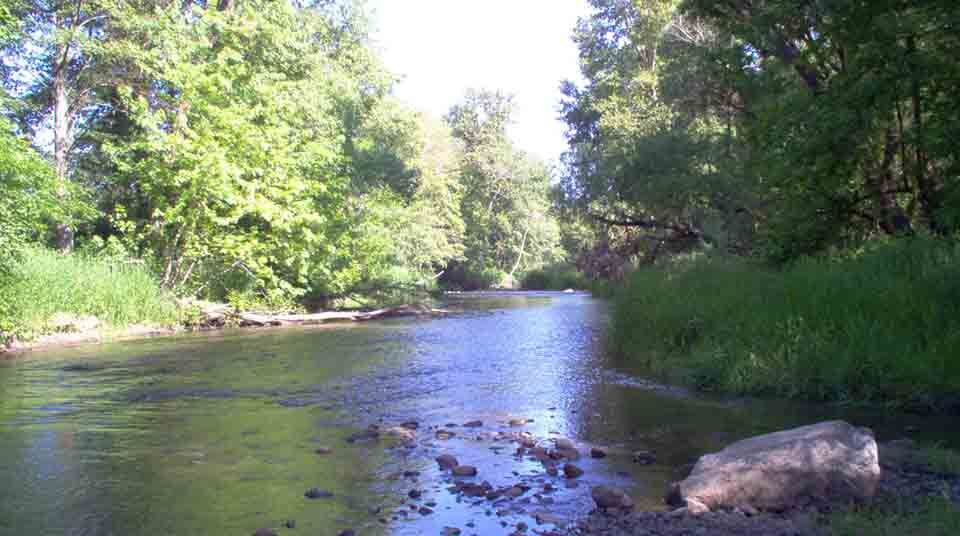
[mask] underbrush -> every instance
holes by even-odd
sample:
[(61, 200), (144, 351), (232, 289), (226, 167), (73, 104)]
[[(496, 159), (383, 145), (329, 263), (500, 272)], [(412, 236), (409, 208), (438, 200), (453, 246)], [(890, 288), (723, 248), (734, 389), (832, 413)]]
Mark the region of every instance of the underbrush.
[(80, 316), (94, 316), (107, 326), (120, 328), (134, 324), (146, 324), (156, 326), (170, 326), (178, 321), (178, 312), (174, 300), (162, 291), (153, 275), (144, 267), (136, 264), (100, 259), (81, 254), (63, 254), (40, 248), (27, 248), (23, 253), (13, 270), (4, 277), (0, 292), (0, 340), (5, 342), (14, 337), (21, 340), (28, 340), (58, 330), (54, 319), (59, 313)]
[(585, 289), (590, 285), (585, 277), (572, 266), (566, 265), (554, 265), (526, 272), (522, 278), (521, 287), (525, 290), (558, 290), (575, 289), (580, 290)]
[(806, 259), (786, 269), (776, 270), (744, 260), (704, 258), (635, 272), (616, 296), (611, 341), (614, 351), (667, 380), (688, 382), (704, 389), (743, 393), (763, 393), (822, 400), (890, 402), (894, 404), (934, 406), (954, 399), (960, 385), (960, 247), (953, 242), (915, 237), (881, 245), (840, 258)]

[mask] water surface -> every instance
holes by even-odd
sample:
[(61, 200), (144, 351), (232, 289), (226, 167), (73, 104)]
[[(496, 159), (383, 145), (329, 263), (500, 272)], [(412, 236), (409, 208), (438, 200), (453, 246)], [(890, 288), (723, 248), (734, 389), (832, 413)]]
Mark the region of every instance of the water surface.
[[(700, 455), (741, 437), (838, 416), (875, 428), (880, 437), (944, 438), (950, 419), (920, 419), (874, 411), (695, 396), (643, 382), (603, 354), (603, 335), (607, 320), (606, 303), (579, 293), (485, 294), (450, 296), (451, 306), (462, 312), (446, 318), (393, 321), (336, 327), (226, 332), (55, 350), (0, 364), (0, 534), (145, 535), (250, 534), (259, 527), (276, 527), (281, 534), (332, 534), (349, 527), (361, 534), (438, 534), (444, 525), (459, 527), (467, 534), (509, 534), (518, 521), (536, 526), (532, 516), (541, 511), (572, 518), (590, 511), (589, 486), (604, 483), (625, 487), (644, 508), (660, 508), (665, 487)], [(496, 433), (529, 432), (543, 441), (560, 436), (574, 439), (585, 453), (594, 445), (610, 450), (607, 459), (578, 461), (586, 473), (572, 489), (562, 479), (546, 476), (540, 463), (511, 456), (517, 445), (495, 440)], [(535, 487), (523, 498), (498, 504), (460, 498), (448, 491), (449, 478), (436, 469), (433, 457), (448, 452), (481, 469), (479, 478), (498, 487), (520, 482)], [(344, 439), (371, 424), (394, 425), (412, 419), (421, 424), (413, 449), (389, 441), (349, 444)], [(459, 434), (451, 440), (436, 440), (434, 427), (483, 420), (481, 429), (447, 428)], [(632, 463), (632, 451), (653, 451), (658, 463), (646, 466)], [(313, 486), (335, 493), (332, 499), (307, 500), (302, 493)], [(411, 514), (410, 507), (433, 503), (431, 515)], [(533, 419), (526, 427), (509, 427), (511, 418)], [(407, 499), (411, 488), (424, 491), (419, 501)], [(558, 490), (533, 497), (546, 482)], [(296, 521), (296, 530), (281, 528), (286, 519)], [(314, 453), (321, 446), (334, 449), (328, 456)]]

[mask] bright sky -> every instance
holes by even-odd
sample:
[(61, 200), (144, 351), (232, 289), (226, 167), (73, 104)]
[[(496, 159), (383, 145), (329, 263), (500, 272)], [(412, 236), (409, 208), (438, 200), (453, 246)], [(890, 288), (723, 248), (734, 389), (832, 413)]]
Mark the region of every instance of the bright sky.
[(397, 88), (396, 95), (418, 109), (440, 117), (459, 101), (468, 88), (502, 90), (515, 96), (515, 124), (509, 133), (522, 149), (548, 161), (557, 159), (566, 147), (563, 123), (559, 119), (560, 82), (565, 79), (579, 80), (578, 53), (571, 37), (577, 18), (588, 13), (587, 0), (370, 0), (377, 30), (375, 37), (388, 67), (404, 78)]

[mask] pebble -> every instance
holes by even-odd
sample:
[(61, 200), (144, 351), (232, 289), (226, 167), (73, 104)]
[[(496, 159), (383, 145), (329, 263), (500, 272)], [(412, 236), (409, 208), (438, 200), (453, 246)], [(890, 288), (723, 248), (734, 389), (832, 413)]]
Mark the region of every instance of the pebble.
[(320, 447), (316, 449), (315, 448), (315, 453), (321, 455), (327, 455), (332, 453), (334, 449), (327, 447)]
[(571, 440), (564, 438), (556, 438), (555, 441), (556, 448), (559, 450), (570, 449), (576, 449), (575, 444)]
[(337, 536), (355, 536), (355, 531), (352, 529), (347, 529), (340, 531)]
[(475, 428), (481, 427), (483, 426), (483, 422), (479, 420), (474, 420), (463, 424), (464, 427)]
[(607, 452), (603, 449), (595, 447), (591, 449), (590, 454), (592, 458), (598, 458), (596, 459), (604, 458), (607, 456)]

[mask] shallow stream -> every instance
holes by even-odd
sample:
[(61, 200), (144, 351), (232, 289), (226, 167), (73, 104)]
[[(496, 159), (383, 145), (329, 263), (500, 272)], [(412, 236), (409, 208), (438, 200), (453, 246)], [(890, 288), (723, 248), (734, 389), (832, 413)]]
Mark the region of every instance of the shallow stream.
[[(608, 317), (605, 303), (583, 294), (537, 293), (451, 295), (449, 306), (461, 312), (448, 317), (317, 328), (230, 331), (39, 352), (0, 364), (0, 535), (250, 535), (259, 527), (275, 527), (280, 534), (334, 535), (348, 527), (360, 534), (439, 534), (444, 527), (458, 527), (466, 534), (508, 534), (519, 521), (536, 528), (538, 512), (569, 519), (590, 511), (589, 487), (602, 483), (626, 488), (643, 508), (661, 508), (665, 487), (700, 455), (746, 436), (835, 417), (874, 427), (880, 438), (910, 437), (960, 443), (951, 419), (909, 417), (875, 411), (753, 400), (708, 398), (646, 383), (603, 354), (603, 336)], [(552, 437), (574, 439), (584, 457), (576, 462), (586, 473), (572, 483), (544, 474), (541, 463), (513, 456), (517, 445), (496, 437), (526, 432), (548, 446)], [(520, 483), (532, 488), (521, 497), (498, 503), (456, 495), (432, 459), (446, 452), (479, 469), (478, 480), (500, 487)], [(417, 439), (411, 449), (393, 440), (349, 443), (345, 439), (372, 424), (390, 425), (418, 421)], [(652, 452), (657, 462), (646, 466), (632, 462), (633, 451)], [(309, 500), (303, 493), (313, 487), (334, 493), (332, 498)], [(594, 460), (587, 454), (594, 445), (608, 450), (608, 457)], [(451, 439), (436, 439), (437, 429), (455, 432)], [(476, 419), (484, 422), (478, 429), (460, 426)], [(523, 426), (509, 426), (510, 419), (532, 420)], [(423, 492), (416, 501), (407, 497), (411, 489)], [(433, 504), (425, 515), (410, 510)], [(320, 447), (332, 448), (331, 454), (316, 454)], [(557, 490), (542, 492), (548, 482)]]

